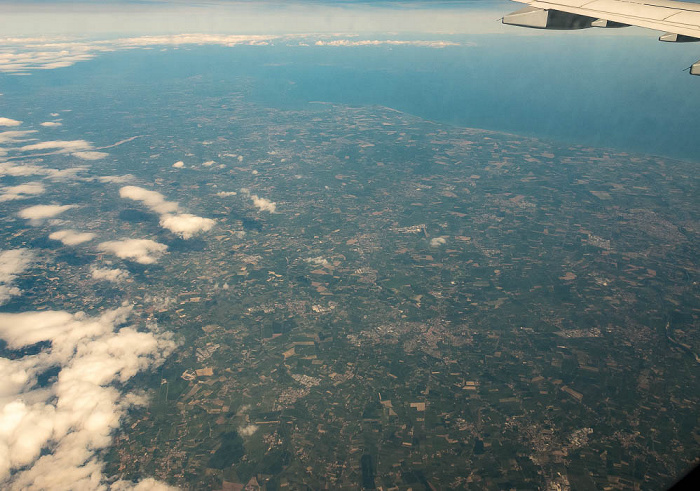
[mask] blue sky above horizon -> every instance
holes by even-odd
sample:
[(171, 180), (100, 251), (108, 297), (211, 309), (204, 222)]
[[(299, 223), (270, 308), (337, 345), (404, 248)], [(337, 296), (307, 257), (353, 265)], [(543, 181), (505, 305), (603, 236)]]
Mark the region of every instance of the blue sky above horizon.
[(28, 2), (1, 2), (5, 7), (0, 22), (0, 31), (4, 36), (41, 35), (160, 34), (173, 34), (186, 32), (280, 34), (322, 32), (375, 32), (452, 33), (457, 34), (498, 32), (500, 26), (498, 16), (519, 5), (505, 0), (442, 1), (437, 2), (385, 0), (376, 2), (338, 0), (311, 0), (284, 2), (220, 1), (194, 2), (147, 0), (123, 0), (108, 2), (97, 2), (90, 0), (66, 3), (58, 1), (32, 0)]
[[(0, 32), (4, 37), (27, 36), (85, 36), (89, 37), (197, 33), (234, 34), (366, 33), (466, 35), (479, 34), (509, 34), (523, 36), (543, 35), (541, 31), (503, 26), (499, 21), (502, 16), (523, 6), (510, 0), (440, 0), (436, 1), (414, 0), (294, 0), (290, 1), (216, 0), (188, 2), (181, 0), (123, 0), (109, 1), (81, 0), (70, 2), (52, 0), (0, 1), (4, 11), (0, 19)], [(588, 30), (595, 36), (639, 36), (641, 30), (634, 28), (611, 33), (606, 30)]]

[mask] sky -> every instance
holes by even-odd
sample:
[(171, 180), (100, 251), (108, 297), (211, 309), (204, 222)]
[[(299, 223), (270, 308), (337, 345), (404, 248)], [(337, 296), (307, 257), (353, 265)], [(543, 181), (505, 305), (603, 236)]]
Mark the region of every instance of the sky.
[(396, 1), (365, 2), (329, 1), (255, 2), (203, 2), (159, 1), (105, 2), (83, 1), (67, 3), (37, 0), (26, 2), (0, 2), (4, 11), (0, 21), (0, 31), (6, 36), (41, 35), (119, 35), (179, 33), (187, 32), (226, 33), (257, 33), (276, 34), (330, 32), (380, 32), (447, 33), (459, 34), (500, 32), (502, 27), (498, 20), (502, 14), (519, 8), (518, 4), (504, 0), (483, 0), (442, 2)]

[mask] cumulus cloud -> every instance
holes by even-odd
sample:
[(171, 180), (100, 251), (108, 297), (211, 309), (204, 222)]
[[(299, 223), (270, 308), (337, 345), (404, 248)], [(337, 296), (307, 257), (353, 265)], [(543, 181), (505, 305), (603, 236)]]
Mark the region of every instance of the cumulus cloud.
[(179, 203), (167, 201), (164, 196), (160, 193), (135, 186), (125, 186), (120, 189), (120, 197), (133, 200), (142, 203), (154, 212), (160, 214), (160, 226), (187, 239), (198, 233), (210, 230), (215, 224), (214, 220), (197, 216), (189, 213), (179, 213)]
[(136, 177), (131, 174), (126, 174), (119, 176), (114, 175), (106, 176), (101, 176), (98, 178), (100, 182), (107, 183), (121, 184), (133, 181)]
[(267, 211), (270, 213), (276, 213), (276, 203), (264, 198), (262, 198), (255, 194), (251, 194), (249, 189), (245, 188), (241, 188), (241, 193), (250, 197), (253, 202), (254, 206), (258, 208), (261, 211)]
[(436, 237), (432, 239), (431, 238), (430, 245), (432, 247), (438, 247), (442, 245), (446, 244), (446, 239), (442, 237)]
[(110, 155), (105, 152), (91, 151), (79, 151), (71, 154), (74, 156), (84, 160), (100, 160)]
[(207, 161), (202, 163), (203, 166), (208, 167), (209, 167), (216, 163), (215, 161), (211, 160), (212, 161)]
[(8, 162), (0, 162), (0, 177), (5, 175), (17, 177), (32, 176), (44, 176), (52, 180), (63, 180), (76, 178), (77, 174), (86, 170), (86, 166), (79, 166), (63, 169), (46, 168), (42, 166), (24, 163), (22, 164), (15, 164)]
[(185, 165), (183, 161), (178, 161), (173, 164), (172, 167), (177, 168), (183, 168)]
[(66, 245), (72, 246), (87, 242), (92, 240), (96, 237), (94, 233), (81, 233), (68, 229), (67, 229), (54, 232), (49, 235), (50, 239), (59, 241)]
[(164, 228), (176, 234), (180, 235), (183, 239), (188, 239), (197, 233), (210, 230), (215, 224), (214, 219), (205, 218), (189, 214), (178, 214), (174, 215), (166, 214), (160, 218), (160, 225)]
[(18, 126), (22, 124), (22, 121), (20, 121), (4, 117), (0, 117), (0, 126), (11, 127)]
[(276, 209), (276, 203), (264, 198), (260, 198), (260, 197), (254, 194), (250, 196), (253, 201), (254, 206), (255, 206), (261, 211), (267, 211), (270, 213), (275, 213)]
[(237, 432), (243, 436), (250, 436), (254, 434), (259, 428), (259, 426), (253, 424), (249, 424), (249, 425), (239, 427)]
[(119, 193), (121, 198), (129, 199), (140, 202), (156, 213), (161, 214), (178, 212), (179, 206), (177, 202), (172, 202), (165, 200), (165, 197), (160, 193), (135, 186), (125, 186), (120, 189)]
[(31, 263), (34, 257), (33, 253), (27, 249), (14, 249), (12, 250), (0, 250), (0, 306), (8, 301), (11, 297), (20, 294), (19, 289), (12, 284), (17, 276), (25, 271)]
[(57, 127), (62, 126), (62, 122), (48, 121), (46, 122), (44, 122), (40, 123), (41, 126), (46, 127)]
[(86, 171), (89, 167), (81, 166), (70, 167), (72, 168), (60, 169), (45, 169), (45, 175), (50, 179), (56, 181), (75, 179), (77, 179), (79, 173)]
[[(107, 153), (95, 151), (92, 144), (84, 140), (53, 140), (34, 143), (11, 149), (12, 150), (18, 150), (22, 152), (43, 151), (50, 154), (71, 154), (79, 158), (86, 160), (97, 160), (106, 157)], [(8, 138), (12, 138), (16, 141), (18, 141), (19, 136), (8, 135)], [(13, 132), (4, 132), (8, 134)], [(3, 134), (0, 134), (1, 139)]]
[(25, 199), (34, 196), (42, 194), (45, 192), (45, 188), (41, 183), (35, 182), (30, 182), (24, 184), (6, 187), (1, 189), (2, 194), (0, 194), (0, 201), (7, 201)]
[(304, 261), (313, 265), (322, 266), (322, 267), (326, 267), (330, 266), (330, 262), (326, 259), (320, 256), (319, 257), (307, 258)]
[(22, 218), (28, 219), (34, 221), (38, 221), (54, 217), (68, 210), (76, 207), (76, 205), (36, 205), (24, 209), (18, 212), (18, 215)]
[(440, 48), (460, 46), (460, 43), (449, 41), (444, 41), (438, 40), (434, 41), (412, 40), (360, 40), (339, 39), (335, 40), (327, 41), (322, 40), (316, 41), (315, 46), (345, 47), (380, 46), (407, 46), (433, 48)]
[(135, 484), (129, 481), (117, 481), (110, 486), (110, 491), (179, 491), (179, 488), (170, 486), (164, 483), (151, 478), (147, 478)]
[[(411, 46), (431, 48), (443, 48), (453, 46), (468, 46), (472, 44), (441, 40), (379, 40), (335, 39), (339, 34), (322, 35), (320, 40), (316, 42), (305, 35), (301, 41), (297, 35), (282, 36), (278, 35), (256, 35), (252, 34), (226, 35), (193, 33), (175, 35), (143, 36), (108, 40), (90, 41), (38, 38), (2, 38), (2, 53), (0, 53), (0, 72), (26, 74), (33, 70), (44, 70), (68, 67), (82, 61), (90, 60), (103, 53), (123, 49), (146, 48), (157, 46), (212, 45), (232, 47), (241, 45), (256, 46), (268, 46), (278, 41), (290, 43), (295, 46)], [(395, 19), (395, 11), (391, 17)]]
[(192, 34), (186, 34), (155, 36), (144, 36), (120, 39), (115, 43), (130, 46), (181, 45), (192, 44), (204, 44), (229, 46), (244, 45), (267, 45), (272, 40), (279, 37), (271, 35), (251, 35), (247, 34), (239, 35), (227, 35), (205, 34), (194, 33)]
[[(130, 407), (147, 403), (145, 395), (120, 391), (115, 384), (124, 384), (137, 373), (160, 365), (176, 346), (169, 335), (153, 332), (141, 332), (130, 326), (122, 327), (128, 319), (132, 308), (124, 306), (95, 317), (61, 311), (0, 313), (0, 336), (11, 349), (20, 349), (41, 342), (50, 342), (50, 346), (37, 353), (12, 359), (0, 358), (0, 368), (5, 375), (0, 382), (0, 483), (6, 489), (94, 489), (107, 487), (100, 455), (111, 444), (112, 436)], [(58, 370), (58, 375), (39, 386), (38, 377), (49, 369)], [(119, 483), (122, 489), (126, 489), (127, 483)]]
[(26, 136), (31, 134), (36, 133), (36, 130), (22, 130), (24, 131), (16, 130), (0, 132), (0, 144), (14, 143), (18, 143), (25, 142), (32, 139), (25, 138)]
[(216, 195), (222, 197), (228, 197), (235, 196), (239, 193), (231, 191), (219, 191), (221, 192), (217, 192)]
[(7, 162), (2, 162), (0, 165), (0, 176), (8, 176), (19, 177), (43, 175), (46, 175), (46, 168), (31, 164), (26, 164), (20, 165)]
[(44, 69), (52, 69), (70, 66), (77, 62), (91, 59), (95, 57), (98, 52), (111, 50), (106, 47), (77, 42), (60, 42), (55, 40), (23, 38), (14, 43), (12, 39), (5, 38), (3, 42), (4, 48), (0, 61), (0, 71), (10, 73), (25, 73), (29, 70)]
[(22, 147), (19, 149), (23, 151), (46, 150), (56, 150), (60, 152), (73, 152), (90, 150), (93, 148), (91, 144), (84, 140), (73, 140), (71, 141), (58, 140), (54, 141), (46, 141), (28, 145)]
[(129, 275), (128, 271), (122, 269), (116, 268), (112, 269), (108, 268), (103, 268), (93, 267), (91, 270), (91, 275), (93, 279), (115, 282), (119, 282), (125, 280)]
[(129, 49), (162, 45), (178, 46), (189, 44), (204, 44), (230, 46), (243, 45), (266, 45), (279, 36), (257, 35), (220, 35), (198, 34), (183, 34), (166, 36), (146, 36), (89, 42), (40, 38), (2, 38), (3, 51), (0, 55), (0, 72), (20, 74), (26, 74), (33, 70), (42, 70), (62, 68), (71, 66), (78, 62), (90, 60), (102, 53), (114, 51), (118, 49)]
[(167, 250), (167, 245), (148, 239), (123, 239), (116, 241), (107, 241), (99, 244), (98, 249), (104, 252), (111, 253), (122, 259), (132, 260), (141, 264), (154, 264)]

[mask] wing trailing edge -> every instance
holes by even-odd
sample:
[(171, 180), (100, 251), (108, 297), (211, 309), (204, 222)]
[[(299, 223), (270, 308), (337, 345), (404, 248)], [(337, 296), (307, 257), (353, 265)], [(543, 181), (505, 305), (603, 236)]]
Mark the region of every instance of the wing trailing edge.
[[(515, 0), (528, 6), (501, 18), (504, 24), (539, 29), (574, 30), (590, 28), (619, 28), (631, 25), (665, 32), (658, 39), (665, 42), (691, 42), (700, 41), (700, 4), (663, 0), (523, 0)], [(700, 76), (700, 60), (690, 67), (690, 74)]]

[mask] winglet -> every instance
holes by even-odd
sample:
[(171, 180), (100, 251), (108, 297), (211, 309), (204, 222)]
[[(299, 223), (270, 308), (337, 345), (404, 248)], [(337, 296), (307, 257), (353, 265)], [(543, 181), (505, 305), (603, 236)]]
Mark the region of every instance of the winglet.
[(700, 75), (700, 61), (699, 61), (695, 63), (690, 67), (689, 72), (692, 75)]

